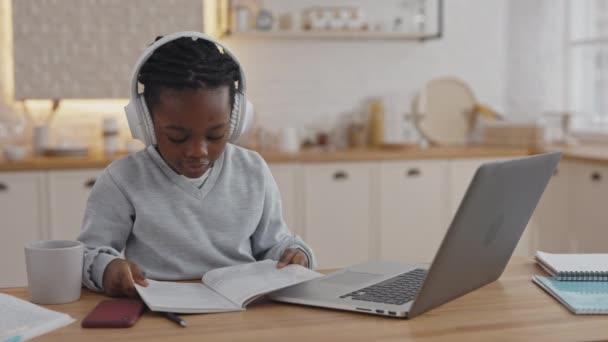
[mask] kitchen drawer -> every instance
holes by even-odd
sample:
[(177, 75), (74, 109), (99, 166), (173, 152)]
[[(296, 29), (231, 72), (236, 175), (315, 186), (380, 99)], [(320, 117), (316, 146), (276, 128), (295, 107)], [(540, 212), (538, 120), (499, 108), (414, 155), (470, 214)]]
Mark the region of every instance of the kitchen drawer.
[(48, 172), (48, 194), (49, 216), (49, 231), (51, 239), (67, 239), (71, 240), (76, 239), (80, 232), (88, 198), (97, 177), (103, 171), (100, 169), (84, 169), (82, 170), (58, 171)]

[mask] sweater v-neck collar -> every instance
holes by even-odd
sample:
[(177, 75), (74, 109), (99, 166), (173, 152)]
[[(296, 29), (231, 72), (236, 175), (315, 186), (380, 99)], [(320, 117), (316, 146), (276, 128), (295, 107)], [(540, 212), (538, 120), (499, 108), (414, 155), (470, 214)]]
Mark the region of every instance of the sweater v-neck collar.
[[(173, 170), (165, 161), (156, 149), (154, 145), (147, 146), (146, 152), (161, 170), (174, 184), (187, 193), (197, 199), (202, 200), (215, 184), (218, 177), (222, 169), (224, 161), (225, 150), (214, 163), (213, 170), (205, 181), (201, 188), (199, 188), (192, 183), (182, 177)], [(227, 144), (226, 148), (228, 148)]]

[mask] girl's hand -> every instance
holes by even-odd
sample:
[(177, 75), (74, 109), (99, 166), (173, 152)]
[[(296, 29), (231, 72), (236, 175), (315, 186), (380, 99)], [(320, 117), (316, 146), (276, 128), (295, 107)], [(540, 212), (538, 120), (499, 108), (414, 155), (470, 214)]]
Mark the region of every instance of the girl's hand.
[(295, 264), (307, 267), (309, 266), (309, 262), (307, 257), (305, 253), (299, 249), (295, 248), (288, 248), (284, 250), (277, 264), (277, 268), (282, 268), (290, 264)]
[(139, 297), (134, 286), (135, 283), (145, 287), (149, 285), (143, 273), (135, 263), (122, 259), (115, 259), (107, 265), (103, 275), (103, 285), (105, 293), (113, 297), (119, 297), (123, 296), (132, 297)]

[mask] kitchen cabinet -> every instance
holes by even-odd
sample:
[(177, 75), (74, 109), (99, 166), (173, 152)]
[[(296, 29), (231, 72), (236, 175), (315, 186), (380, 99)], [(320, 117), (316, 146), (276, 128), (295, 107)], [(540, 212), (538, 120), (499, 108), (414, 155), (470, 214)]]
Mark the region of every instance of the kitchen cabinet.
[(448, 215), (451, 220), (456, 212), (460, 203), (463, 198), (468, 187), (478, 167), (485, 163), (500, 160), (495, 158), (487, 158), (482, 159), (456, 159), (450, 160), (449, 167), (449, 186), (447, 189), (449, 196), (449, 208)]
[(303, 166), (303, 181), (305, 185), (304, 195), (305, 231), (306, 239), (315, 252), (319, 268), (336, 268), (367, 260), (370, 256), (373, 242), (371, 212), (371, 193), (372, 163), (328, 163), (326, 164), (309, 164)]
[[(282, 208), (285, 220), (291, 230), (305, 239), (315, 252), (319, 268), (337, 268), (377, 257), (388, 260), (411, 262), (430, 262), (435, 253), (477, 167), (493, 158), (471, 159), (440, 159), (370, 162), (308, 163), (273, 163), (269, 165), (282, 197)], [(3, 219), (0, 261), (3, 277), (0, 281), (0, 287), (26, 284), (23, 244), (28, 241), (40, 239), (74, 239), (79, 233), (89, 192), (101, 169), (82, 169), (35, 172), (0, 172), (0, 214)], [(608, 220), (608, 167), (578, 162), (560, 162), (557, 173), (552, 178), (514, 254), (529, 255), (537, 249), (556, 251), (607, 252), (608, 232), (605, 225)]]
[(0, 241), (0, 275), (0, 287), (26, 286), (27, 280), (25, 263), (24, 246), (26, 242), (44, 239), (48, 237), (45, 231), (45, 208), (44, 204), (45, 192), (45, 180), (44, 173), (34, 172), (26, 172), (8, 173), (0, 173), (0, 216), (2, 220), (2, 237)]
[(561, 161), (557, 167), (546, 189), (541, 198), (533, 216), (533, 228), (530, 239), (534, 249), (548, 252), (563, 253), (573, 252), (575, 248), (574, 243), (576, 236), (575, 232), (571, 230), (571, 224), (573, 220), (572, 209), (573, 204), (571, 182), (573, 178), (573, 164), (566, 161)]
[(298, 181), (301, 176), (301, 168), (299, 164), (293, 163), (274, 163), (269, 165), (274, 179), (279, 189), (281, 197), (283, 216), (287, 225), (292, 232), (304, 238), (305, 238), (303, 212), (299, 209), (302, 204), (301, 187), (302, 183)]
[(574, 215), (574, 219), (570, 226), (571, 235), (577, 238), (574, 239), (574, 248), (576, 252), (585, 253), (608, 253), (608, 167), (587, 163), (579, 163), (573, 167), (572, 176), (572, 206)]
[(51, 239), (62, 239), (75, 240), (80, 232), (88, 197), (97, 177), (103, 170), (93, 170), (50, 171), (48, 174), (48, 195), (49, 217), (49, 230)]
[(381, 259), (405, 262), (431, 262), (447, 229), (447, 215), (448, 197), (444, 195), (448, 180), (448, 162), (444, 160), (430, 161), (384, 162), (381, 166), (380, 183), (380, 201), (378, 206), (380, 210), (379, 252)]

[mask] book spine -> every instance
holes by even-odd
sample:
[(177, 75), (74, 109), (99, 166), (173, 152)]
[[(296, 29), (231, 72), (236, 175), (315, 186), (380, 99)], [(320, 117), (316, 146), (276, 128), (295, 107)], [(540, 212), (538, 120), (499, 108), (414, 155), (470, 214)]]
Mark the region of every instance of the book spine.
[(584, 271), (566, 271), (564, 272), (560, 272), (556, 274), (556, 279), (562, 281), (608, 281), (608, 272)]

